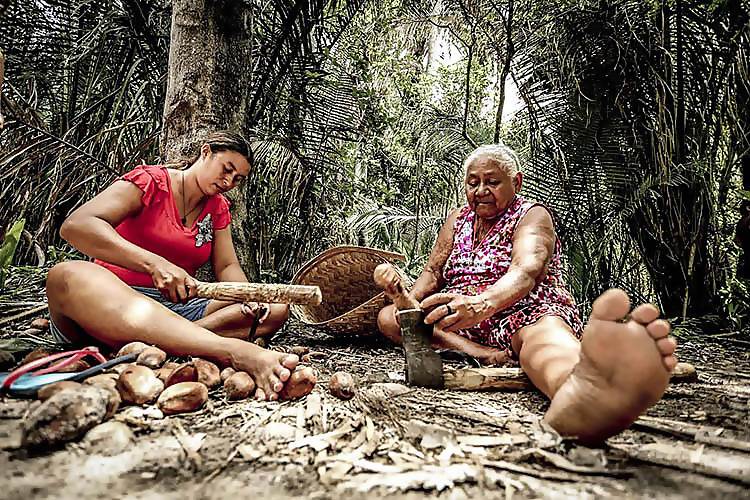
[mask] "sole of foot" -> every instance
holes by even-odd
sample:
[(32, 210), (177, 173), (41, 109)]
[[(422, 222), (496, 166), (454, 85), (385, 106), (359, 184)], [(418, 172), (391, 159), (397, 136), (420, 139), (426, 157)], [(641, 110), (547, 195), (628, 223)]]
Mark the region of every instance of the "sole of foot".
[[(553, 397), (545, 420), (563, 436), (575, 437), (583, 444), (599, 444), (609, 437), (625, 429), (648, 408), (660, 400), (668, 384), (671, 371), (678, 362), (674, 354), (677, 342), (669, 336), (670, 324), (659, 318), (659, 310), (651, 304), (643, 304), (630, 311), (630, 302), (626, 293), (618, 289), (611, 289), (602, 294), (593, 304), (591, 316), (582, 336), (580, 361)], [(629, 319), (623, 320), (630, 313)]]

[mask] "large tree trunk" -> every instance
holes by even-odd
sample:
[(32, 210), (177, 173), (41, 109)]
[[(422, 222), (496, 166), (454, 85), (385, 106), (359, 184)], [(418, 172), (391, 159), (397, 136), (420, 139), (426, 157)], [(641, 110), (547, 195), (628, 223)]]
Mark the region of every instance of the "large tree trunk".
[(2, 88), (4, 81), (4, 67), (5, 59), (2, 50), (0, 50), (0, 129), (4, 128), (4, 119), (2, 113)]
[[(247, 13), (240, 2), (228, 0), (173, 0), (170, 49), (167, 87), (163, 120), (162, 149), (165, 160), (175, 160), (195, 155), (202, 140), (213, 130), (227, 129), (242, 133), (250, 86), (251, 48), (251, 34), (245, 24)], [(247, 217), (246, 186), (231, 191), (233, 224), (232, 231), (240, 263), (252, 280), (258, 276), (257, 270), (248, 268), (252, 261), (246, 253), (248, 236), (244, 222)]]

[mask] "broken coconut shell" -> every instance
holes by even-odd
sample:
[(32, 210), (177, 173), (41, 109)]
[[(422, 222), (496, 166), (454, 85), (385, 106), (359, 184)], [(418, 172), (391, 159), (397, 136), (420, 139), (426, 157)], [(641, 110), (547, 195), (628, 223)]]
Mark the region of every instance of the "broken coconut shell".
[(310, 352), (309, 348), (305, 346), (292, 346), (290, 350), (291, 353), (301, 357)]
[(350, 399), (356, 394), (356, 384), (354, 378), (350, 373), (343, 371), (338, 371), (332, 375), (329, 384), (329, 392), (338, 398), (346, 400)]
[(117, 385), (117, 381), (120, 376), (116, 373), (100, 373), (102, 374), (95, 375), (88, 378), (83, 381), (83, 385), (92, 385), (103, 386), (111, 388), (116, 390)]
[(117, 374), (118, 376), (121, 374), (130, 367), (132, 366), (136, 366), (135, 363), (122, 363), (117, 365), (116, 365), (111, 368), (111, 372)]
[(208, 399), (208, 389), (203, 383), (197, 382), (182, 382), (171, 386), (164, 390), (158, 399), (157, 404), (165, 415), (170, 415), (194, 411), (202, 407)]
[(226, 381), (232, 375), (237, 372), (233, 367), (225, 367), (220, 373), (220, 378), (222, 383)]
[(158, 379), (152, 370), (144, 366), (136, 365), (132, 365), (119, 376), (117, 383), (117, 388), (123, 401), (130, 403), (141, 405), (155, 401), (164, 388), (164, 383)]
[(204, 384), (209, 388), (215, 387), (221, 383), (220, 372), (217, 365), (209, 361), (199, 358), (193, 358), (192, 361), (197, 371), (198, 375), (197, 381)]
[(60, 381), (53, 383), (49, 384), (42, 387), (37, 391), (37, 398), (41, 401), (46, 401), (54, 395), (64, 390), (74, 390), (83, 386), (79, 382), (71, 381)]
[(57, 372), (64, 373), (75, 373), (83, 371), (91, 367), (88, 362), (80, 359), (70, 364), (57, 369)]
[(38, 348), (33, 350), (26, 355), (21, 362), (21, 365), (24, 365), (34, 361), (48, 356), (52, 354), (49, 350), (42, 348)]
[(83, 438), (83, 442), (88, 452), (108, 456), (112, 456), (117, 455), (123, 452), (131, 445), (135, 438), (133, 432), (126, 424), (116, 421), (109, 421), (98, 425), (89, 430)]
[(279, 398), (283, 400), (295, 399), (300, 398), (310, 393), (314, 387), (317, 381), (317, 376), (315, 371), (310, 367), (303, 367), (297, 369), (290, 377), (279, 394)]
[(239, 400), (249, 398), (254, 391), (257, 385), (247, 372), (236, 372), (229, 377), (228, 377), (224, 383), (224, 389), (229, 400)]
[(107, 412), (105, 418), (107, 419), (113, 417), (117, 412), (122, 402), (121, 395), (117, 389), (106, 385), (95, 385), (95, 387), (98, 387), (107, 391), (109, 396), (107, 403)]
[(134, 353), (139, 354), (149, 347), (149, 345), (142, 342), (136, 341), (124, 345), (117, 353), (116, 357), (119, 357)]
[(174, 371), (177, 368), (181, 366), (179, 363), (170, 362), (166, 362), (162, 367), (155, 370), (156, 376), (165, 383), (165, 387), (167, 386), (166, 383), (169, 377)]
[(49, 330), (49, 320), (45, 318), (40, 317), (33, 320), (32, 320), (30, 324), (30, 328), (39, 329), (37, 330), (45, 331)]
[(22, 422), (22, 446), (27, 447), (51, 447), (61, 443), (76, 439), (101, 422), (106, 418), (109, 394), (107, 390), (96, 386), (82, 386), (76, 389), (60, 391), (29, 412)]
[(185, 382), (194, 382), (198, 381), (198, 373), (195, 366), (191, 361), (180, 365), (169, 374), (165, 383), (165, 387), (169, 387), (178, 383)]
[(319, 361), (325, 360), (327, 356), (326, 353), (318, 351), (311, 351), (301, 357), (301, 362), (310, 364)]
[(158, 369), (166, 362), (166, 353), (162, 350), (160, 348), (151, 346), (141, 351), (136, 360), (137, 364), (145, 366), (152, 369)]

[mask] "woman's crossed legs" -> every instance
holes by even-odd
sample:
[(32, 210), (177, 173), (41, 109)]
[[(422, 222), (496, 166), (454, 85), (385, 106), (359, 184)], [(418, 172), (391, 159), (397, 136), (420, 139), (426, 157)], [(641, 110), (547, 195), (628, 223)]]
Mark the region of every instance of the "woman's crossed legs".
[[(597, 443), (627, 428), (640, 414), (659, 400), (667, 387), (670, 372), (677, 363), (674, 353), (677, 343), (669, 336), (670, 324), (658, 318), (659, 310), (651, 304), (640, 305), (631, 312), (628, 296), (622, 290), (613, 289), (604, 293), (594, 302), (591, 316), (579, 343), (568, 324), (556, 316), (547, 316), (519, 330), (513, 337), (513, 349), (519, 357), (521, 367), (536, 387), (552, 400), (544, 419), (562, 435), (574, 437), (585, 443)], [(462, 350), (478, 358), (496, 356), (500, 360), (502, 351), (474, 343), (454, 333), (436, 330), (432, 345)], [(395, 342), (400, 343), (400, 332), (391, 305), (382, 310), (378, 319), (381, 332)], [(622, 321), (630, 311), (630, 320)]]
[(211, 359), (224, 366), (232, 366), (253, 376), (259, 389), (255, 395), (260, 399), (276, 399), (298, 362), (297, 357), (263, 349), (256, 345), (239, 339), (222, 337), (195, 323), (189, 321), (129, 287), (109, 271), (93, 263), (82, 261), (72, 261), (59, 264), (50, 270), (47, 281), (47, 293), (51, 319), (59, 330), (73, 342), (85, 342), (90, 336), (100, 343), (115, 349), (129, 342), (140, 341), (158, 346), (169, 354), (179, 356), (190, 355)]

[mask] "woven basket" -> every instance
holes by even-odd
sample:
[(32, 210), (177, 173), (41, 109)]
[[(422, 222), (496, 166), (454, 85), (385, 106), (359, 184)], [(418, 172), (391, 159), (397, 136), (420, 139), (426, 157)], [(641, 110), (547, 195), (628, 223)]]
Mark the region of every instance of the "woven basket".
[[(323, 302), (319, 305), (291, 305), (291, 312), (305, 324), (319, 328), (335, 336), (346, 335), (370, 335), (377, 332), (377, 314), (387, 303), (387, 299), (373, 281), (373, 271), (380, 263), (406, 260), (403, 255), (372, 248), (353, 246), (338, 246), (325, 251), (306, 263), (292, 279), (292, 284), (320, 286)], [(399, 270), (406, 286), (411, 287), (413, 283), (411, 279)]]

